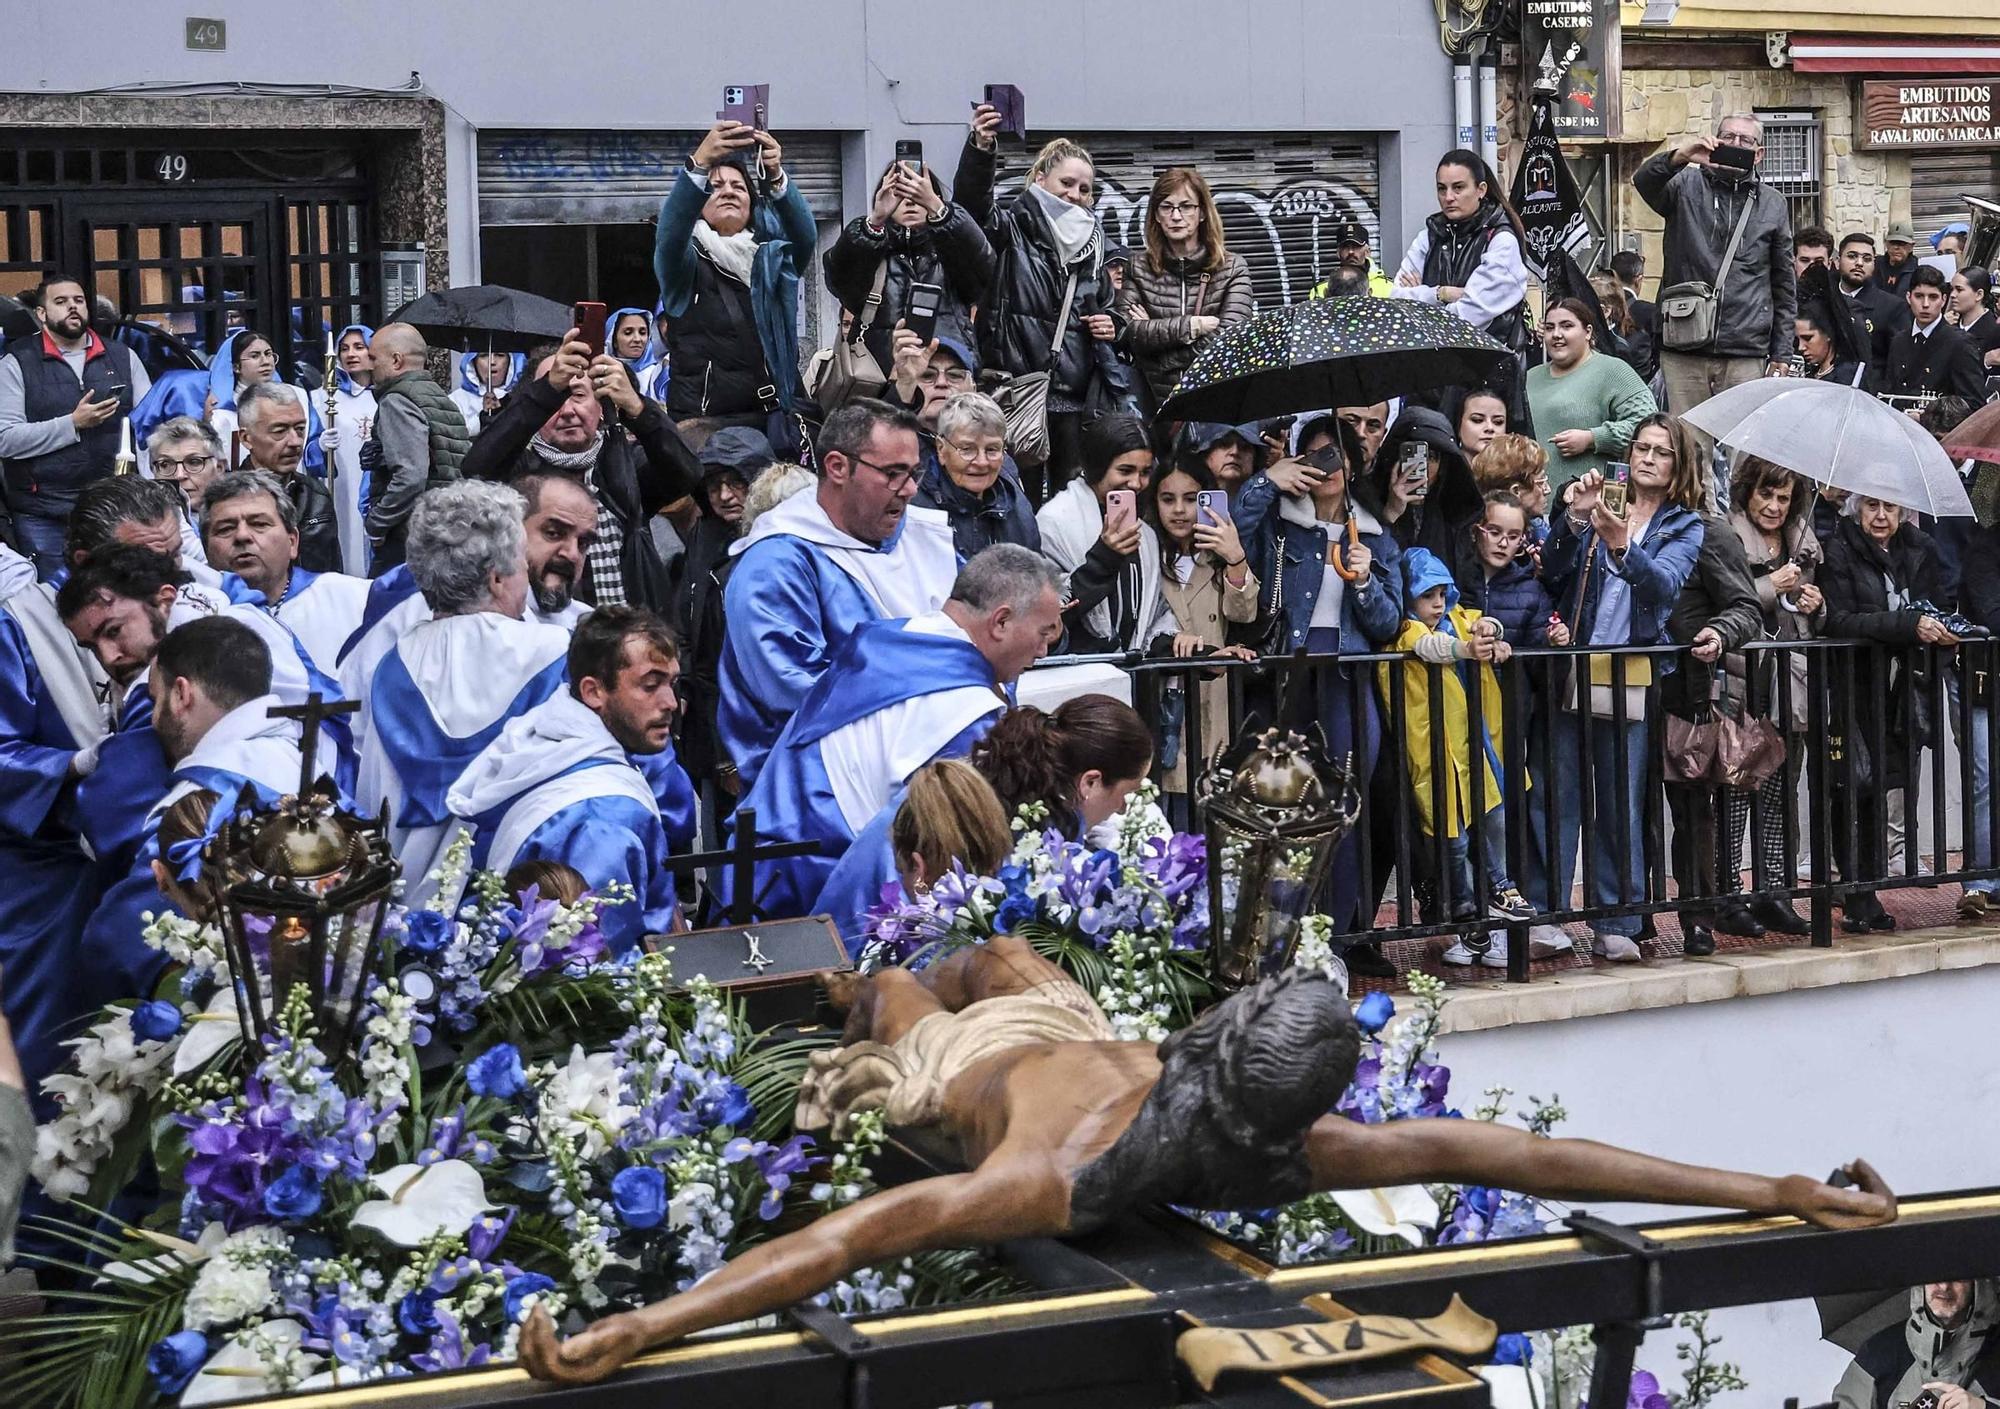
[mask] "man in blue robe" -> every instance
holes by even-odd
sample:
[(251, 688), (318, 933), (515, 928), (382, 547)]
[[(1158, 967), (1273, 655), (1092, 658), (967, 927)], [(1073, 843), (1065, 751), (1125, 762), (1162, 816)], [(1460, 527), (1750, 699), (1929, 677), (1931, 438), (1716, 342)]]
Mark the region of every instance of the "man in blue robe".
[(146, 693), (152, 704), (152, 730), (167, 761), (166, 787), (147, 808), (135, 797), (129, 803), (142, 819), (140, 840), (123, 876), (110, 888), (85, 927), (71, 999), (80, 1018), (121, 997), (150, 996), (166, 964), (165, 956), (143, 944), (144, 913), (180, 909), (168, 887), (185, 887), (199, 874), (200, 837), (163, 856), (157, 839), (161, 820), (184, 796), (202, 789), (223, 799), (210, 810), (210, 829), (233, 812), (230, 802), (268, 808), (301, 786), (300, 722), (269, 715), (282, 701), (270, 691), (273, 658), (267, 644), (250, 625), (227, 617), (205, 617), (174, 629), (162, 640), (146, 674)]
[[(474, 828), (473, 866), (502, 873), (530, 859), (560, 862), (576, 870), (594, 891), (616, 881), (631, 887), (635, 898), (601, 912), (599, 923), (612, 953), (627, 952), (645, 935), (679, 928), (674, 878), (661, 864), (674, 847), (652, 780), (636, 765), (639, 758), (663, 759), (673, 773), (670, 729), (678, 707), (674, 687), (680, 671), (676, 644), (664, 622), (649, 610), (617, 605), (600, 609), (579, 623), (567, 653), (569, 687), (513, 721), (463, 773), (449, 794), (452, 813)], [(678, 783), (692, 821), (692, 789), (682, 772)]]
[(822, 470), (815, 494), (797, 494), (760, 516), (730, 551), (738, 557), (724, 593), (725, 636), (719, 667), (718, 732), (746, 792), (754, 785), (774, 742), (852, 632), (868, 621), (915, 618), (939, 609), (950, 589), (958, 564), (950, 524), (944, 513), (910, 506), (923, 463), (916, 421), (907, 412), (880, 402), (856, 399), (828, 417), (818, 442)]
[(497, 738), (508, 721), (544, 702), (562, 687), (570, 638), (567, 630), (522, 619), (529, 593), (521, 496), (509, 487), (462, 480), (430, 491), (419, 499), (409, 521), (405, 560), (433, 617), (409, 628), (382, 656), (362, 697), (361, 754), (357, 798), (366, 812), (389, 805), (392, 843), (404, 868), (406, 904), (421, 905), (433, 889), (428, 879), (454, 832), (446, 796), (469, 764)]
[[(1014, 545), (997, 545), (978, 554), (960, 572), (941, 610), (901, 620), (868, 622), (845, 640), (833, 665), (810, 691), (785, 729), (736, 815), (753, 812), (759, 842), (820, 842), (823, 853), (759, 865), (753, 906), (765, 919), (805, 915), (848, 844), (891, 801), (911, 773), (936, 758), (964, 756), (1008, 705), (1012, 684), (1060, 637), (1060, 574), (1044, 557)], [(726, 872), (717, 892), (727, 906), (734, 882)]]
[(227, 473), (208, 486), (202, 500), (202, 528), (207, 561), (223, 572), (222, 589), (231, 602), (259, 607), (297, 637), (313, 667), (330, 678), (337, 666), (340, 649), (361, 623), (370, 587), (369, 581), (336, 572), (312, 573), (299, 566), (299, 525), (296, 508), (282, 485), (269, 471), (253, 470)]

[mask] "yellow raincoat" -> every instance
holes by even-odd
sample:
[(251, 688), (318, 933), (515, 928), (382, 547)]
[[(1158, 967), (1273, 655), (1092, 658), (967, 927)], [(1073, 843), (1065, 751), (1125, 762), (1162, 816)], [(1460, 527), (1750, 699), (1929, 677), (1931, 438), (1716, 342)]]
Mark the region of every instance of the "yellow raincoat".
[[(1414, 657), (1401, 664), (1378, 664), (1379, 683), (1389, 719), (1394, 720), (1391, 671), (1400, 670), (1403, 676), (1402, 718), (1407, 772), (1419, 820), (1426, 835), (1438, 834), (1433, 812), (1434, 795), (1444, 801), (1448, 837), (1464, 835), (1473, 819), (1473, 806), (1468, 704), (1461, 671), (1466, 661), (1435, 668)], [(1477, 662), (1485, 737), (1481, 742), (1484, 807), (1488, 812), (1502, 803), (1502, 792), (1495, 765), (1503, 698), (1493, 666)], [(1430, 689), (1433, 678), (1442, 680), (1443, 701), (1444, 755), (1450, 774), (1440, 790), (1433, 787)], [(1421, 639), (1435, 633), (1420, 622), (1408, 619), (1388, 650), (1412, 653)], [(1452, 605), (1446, 619), (1459, 640), (1471, 640), (1472, 624), (1483, 616), (1478, 610)]]

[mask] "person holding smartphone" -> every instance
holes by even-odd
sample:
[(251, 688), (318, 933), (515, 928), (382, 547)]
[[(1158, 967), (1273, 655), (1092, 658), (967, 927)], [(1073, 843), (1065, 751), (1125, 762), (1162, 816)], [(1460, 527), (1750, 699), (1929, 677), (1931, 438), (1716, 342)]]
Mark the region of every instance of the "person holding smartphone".
[(797, 339), (800, 276), (817, 247), (817, 229), (803, 193), (786, 178), (781, 145), (773, 134), (725, 119), (712, 126), (689, 156), (661, 207), (653, 260), (668, 326), (668, 414), (676, 421), (702, 417), (764, 430), (781, 457), (796, 459), (804, 445), (795, 407), (804, 399)]
[(1363, 482), (1363, 491), (1377, 507), (1400, 548), (1426, 547), (1462, 579), (1472, 564), (1469, 530), (1483, 515), (1484, 503), (1468, 460), (1443, 414), (1421, 406), (1407, 405), (1388, 431)]
[[(883, 372), (890, 372), (894, 358), (893, 331), (910, 313), (912, 288), (921, 285), (937, 289), (934, 325), (923, 339), (939, 338), (968, 347), (974, 340), (972, 310), (984, 298), (993, 275), (994, 253), (983, 229), (964, 207), (951, 201), (941, 180), (922, 159), (921, 148), (889, 163), (878, 181), (869, 213), (850, 222), (821, 259), (828, 288), (857, 321), (865, 347)], [(998, 124), (999, 115), (989, 108), (983, 119), (989, 131)], [(872, 293), (881, 299), (871, 306)]]
[(1152, 477), (1155, 461), (1146, 424), (1137, 416), (1111, 415), (1091, 423), (1082, 436), (1082, 474), (1047, 503), (1036, 516), (1044, 554), (1068, 575), (1064, 619), (1068, 653), (1100, 653), (1147, 648), (1155, 637), (1177, 630), (1163, 594), (1158, 532), (1137, 513), (1137, 495)]

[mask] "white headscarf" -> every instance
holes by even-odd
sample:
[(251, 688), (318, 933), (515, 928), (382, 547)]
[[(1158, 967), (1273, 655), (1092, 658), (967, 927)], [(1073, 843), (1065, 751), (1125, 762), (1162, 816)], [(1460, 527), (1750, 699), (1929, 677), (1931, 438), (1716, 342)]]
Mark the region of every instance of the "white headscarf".
[(1066, 201), (1036, 182), (1030, 182), (1026, 190), (1038, 207), (1055, 244), (1059, 259), (1065, 268), (1088, 255), (1094, 273), (1102, 244), (1102, 229), (1095, 215), (1089, 210)]

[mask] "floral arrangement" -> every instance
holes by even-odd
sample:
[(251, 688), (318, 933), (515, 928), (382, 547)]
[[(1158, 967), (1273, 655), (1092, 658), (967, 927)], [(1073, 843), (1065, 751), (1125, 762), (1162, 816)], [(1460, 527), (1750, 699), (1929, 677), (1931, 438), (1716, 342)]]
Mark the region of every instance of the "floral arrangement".
[(1168, 828), (1148, 785), (1138, 793), (1118, 820), (1107, 847), (1074, 841), (1042, 825), (1046, 814), (1036, 805), (1024, 806), (1014, 822), (1015, 849), (994, 877), (975, 877), (956, 867), (920, 896), (909, 897), (893, 882), (867, 918), (863, 968), (897, 964), (919, 968), (953, 949), (1004, 933), (1019, 934), (1072, 973), (1095, 998), (1120, 1038), (1158, 1041), (1189, 1021), (1208, 988), (1204, 977), (1208, 916), (1204, 839)]
[(464, 885), (462, 848), (446, 859), (441, 894), (466, 893), (464, 904), (391, 914), (383, 927), (387, 958), (346, 1051), (330, 1050), (299, 988), (247, 1054), (219, 932), (178, 917), (149, 918), (146, 940), (178, 962), (155, 999), (108, 1009), (75, 1047), (74, 1067), (46, 1083), (62, 1111), (39, 1135), (36, 1177), (89, 1215), (109, 1206), (149, 1152), (163, 1191), (151, 1216), (44, 1227), (69, 1253), (38, 1260), (77, 1281), (84, 1309), (24, 1320), (0, 1331), (0, 1351), (34, 1346), (32, 1364), (13, 1379), (14, 1404), (134, 1404), (151, 1388), (186, 1405), (500, 1361), (512, 1356), (521, 1321), (538, 1305), (569, 1324), (681, 1290), (766, 1235), (791, 1200), (801, 1203), (815, 1160), (805, 1137), (784, 1138), (805, 1045), (754, 1045), (739, 1013), (705, 981), (676, 985), (667, 953), (609, 962), (595, 918), (613, 894), (565, 906), (480, 874)]
[[(1181, 1210), (1212, 1231), (1264, 1253), (1281, 1267), (1422, 1246), (1440, 1246), (1538, 1234), (1547, 1226), (1537, 1201), (1490, 1187), (1414, 1186), (1321, 1193), (1280, 1208), (1243, 1212)], [(1364, 1041), (1354, 1080), (1334, 1109), (1338, 1114), (1367, 1125), (1407, 1119), (1458, 1118), (1462, 1113), (1448, 1105), (1451, 1072), (1438, 1061), (1434, 1046), (1444, 1001), (1443, 982), (1414, 971), (1408, 979), (1413, 1009), (1397, 1023), (1395, 1003), (1387, 993), (1370, 993), (1355, 1008)], [(1520, 1117), (1532, 1133), (1546, 1135), (1566, 1114), (1558, 1104), (1531, 1097), (1531, 1110)], [(1314, 967), (1330, 962), (1309, 924), (1294, 962)], [(1500, 1118), (1511, 1091), (1494, 1087), (1473, 1117), (1488, 1121)]]
[[(1718, 1359), (1715, 1353), (1723, 1338), (1710, 1332), (1708, 1311), (1682, 1313), (1674, 1318), (1673, 1325), (1694, 1338), (1675, 1343), (1675, 1359), (1682, 1367), (1682, 1384), (1678, 1390), (1667, 1388), (1653, 1372), (1636, 1369), (1631, 1378), (1626, 1409), (1707, 1409), (1721, 1394), (1749, 1388), (1736, 1364)], [(1596, 1350), (1589, 1327), (1576, 1326), (1558, 1331), (1501, 1337), (1508, 1358), (1495, 1354), (1493, 1364), (1518, 1365), (1529, 1380), (1536, 1403), (1547, 1409), (1586, 1409)]]

